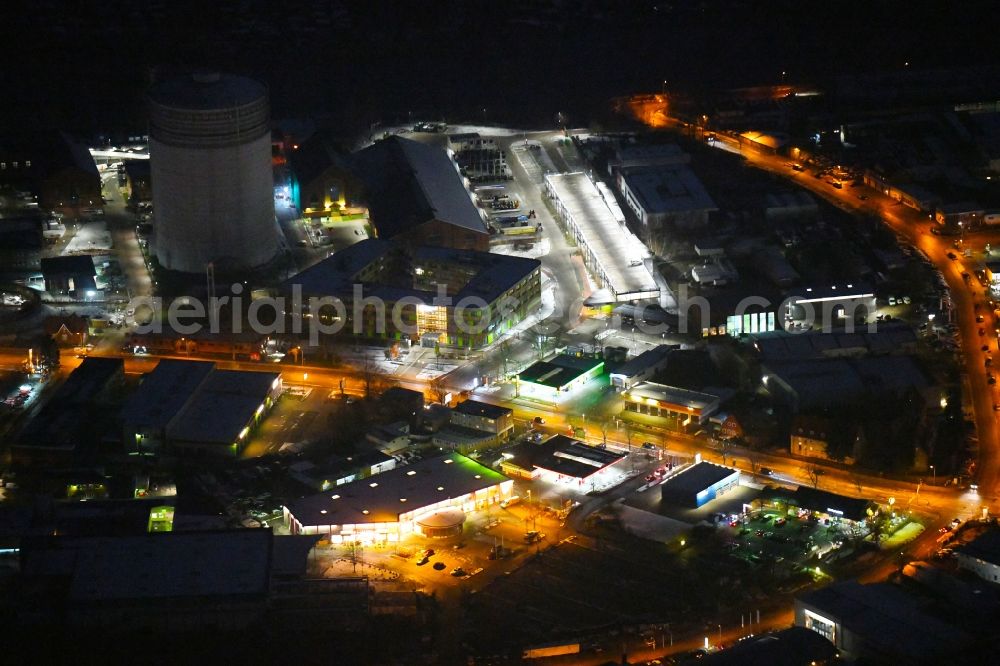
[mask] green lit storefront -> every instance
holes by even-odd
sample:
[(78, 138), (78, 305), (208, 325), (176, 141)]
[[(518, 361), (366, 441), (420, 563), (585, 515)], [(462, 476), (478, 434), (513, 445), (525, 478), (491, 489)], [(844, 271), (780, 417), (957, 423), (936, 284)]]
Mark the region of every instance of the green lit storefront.
[(555, 403), (593, 379), (604, 373), (604, 360), (598, 358), (560, 354), (545, 361), (536, 362), (518, 374), (516, 379), (518, 394), (524, 396)]

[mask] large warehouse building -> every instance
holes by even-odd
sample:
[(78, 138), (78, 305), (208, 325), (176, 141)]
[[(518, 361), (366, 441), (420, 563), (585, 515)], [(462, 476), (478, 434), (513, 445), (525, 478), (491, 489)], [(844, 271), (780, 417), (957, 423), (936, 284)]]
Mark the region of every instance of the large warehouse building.
[(568, 354), (559, 354), (547, 360), (535, 362), (517, 375), (517, 386), (519, 394), (551, 402), (559, 401), (604, 372), (605, 363), (601, 358), (579, 357)]
[[(427, 346), (444, 345), (467, 349), (493, 344), (538, 308), (541, 301), (541, 269), (539, 260), (521, 257), (445, 247), (414, 247), (378, 239), (366, 239), (341, 250), (286, 281), (282, 288), (294, 297), (295, 289), (301, 289), (302, 297), (335, 297), (343, 303), (345, 320), (338, 333), (364, 339), (409, 339)], [(334, 323), (327, 310), (315, 313), (324, 323)], [(438, 298), (442, 290), (450, 300)], [(385, 310), (374, 305), (380, 301)]]
[(586, 264), (604, 289), (592, 295), (588, 300), (589, 304), (595, 305), (660, 297), (660, 289), (651, 271), (652, 255), (649, 250), (626, 226), (625, 217), (610, 191), (603, 191), (583, 172), (563, 174), (550, 174), (545, 177), (545, 189), (556, 205), (556, 209), (581, 249)]
[(381, 473), (375, 476), (345, 484), (321, 493), (290, 502), (284, 509), (285, 522), (292, 534), (326, 535), (332, 543), (354, 542), (371, 543), (395, 542), (413, 533), (434, 537), (446, 537), (460, 534), (467, 513), (495, 504), (510, 496), (513, 488), (513, 480), (456, 452)]
[(443, 149), (393, 135), (362, 150), (351, 157), (352, 168), (364, 184), (372, 220), (379, 238), (396, 240), (412, 246), (431, 245), (466, 250), (488, 251), (490, 239), (489, 231), (482, 212), (476, 207), (456, 165)]
[(237, 456), (247, 444), (250, 434), (263, 419), (283, 390), (281, 375), (276, 373), (216, 369), (213, 362), (187, 360), (163, 359), (143, 380), (138, 389), (125, 404), (121, 412), (124, 446), (128, 451), (155, 452), (165, 447), (175, 453), (230, 457)]
[(207, 73), (160, 82), (149, 91), (151, 172), (156, 223), (155, 255), (162, 267), (183, 272), (204, 272), (210, 262), (218, 268), (254, 268), (266, 264), (277, 254), (279, 238), (274, 213), (268, 90), (260, 83), (243, 77)]
[(573, 485), (588, 490), (594, 487), (607, 485), (623, 472), (617, 465), (628, 457), (620, 451), (599, 448), (563, 435), (557, 435), (541, 444), (524, 442), (504, 452), (501, 468), (506, 474), (521, 478)]
[(740, 474), (739, 470), (707, 462), (701, 461), (683, 470), (663, 483), (661, 487), (661, 499), (676, 505), (692, 508), (700, 507), (738, 485)]

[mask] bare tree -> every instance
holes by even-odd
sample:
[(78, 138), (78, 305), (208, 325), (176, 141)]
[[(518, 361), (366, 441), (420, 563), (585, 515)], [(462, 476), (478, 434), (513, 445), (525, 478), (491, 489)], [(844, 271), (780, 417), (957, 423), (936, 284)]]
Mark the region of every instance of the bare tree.
[(818, 487), (819, 478), (822, 473), (821, 469), (814, 465), (810, 465), (806, 467), (806, 473), (810, 483), (814, 489)]
[(855, 472), (851, 472), (850, 478), (856, 490), (859, 497), (863, 494), (863, 477)]
[(363, 356), (360, 370), (363, 383), (365, 399), (369, 399), (373, 392), (378, 392), (380, 381), (384, 377), (378, 371), (378, 367), (376, 361), (372, 358), (370, 354), (366, 353)]
[(428, 390), (431, 400), (436, 403), (443, 403), (448, 391), (447, 387), (445, 386), (443, 377), (438, 377), (430, 381)]
[(628, 453), (631, 454), (633, 445), (632, 441), (635, 434), (635, 430), (632, 424), (627, 421), (623, 422), (624, 428), (628, 449)]
[(500, 345), (499, 349), (500, 353), (504, 380), (506, 380), (508, 375), (509, 369), (510, 346), (508, 340), (503, 340)]
[(755, 444), (748, 444), (746, 447), (747, 458), (751, 468), (751, 472), (755, 477), (758, 473), (761, 466), (761, 452)]
[(731, 438), (719, 439), (719, 450), (722, 456), (722, 464), (727, 465), (727, 458), (734, 448), (734, 442)]

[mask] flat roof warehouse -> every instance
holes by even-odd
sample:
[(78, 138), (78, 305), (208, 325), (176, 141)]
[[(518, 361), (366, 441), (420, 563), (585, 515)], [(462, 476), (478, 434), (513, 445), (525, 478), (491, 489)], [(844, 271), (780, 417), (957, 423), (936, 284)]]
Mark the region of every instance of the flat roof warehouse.
[(706, 462), (700, 462), (683, 470), (668, 480), (665, 485), (669, 484), (672, 488), (683, 492), (698, 493), (710, 486), (739, 473), (738, 470)]
[(659, 297), (659, 289), (645, 262), (652, 254), (639, 239), (626, 229), (624, 216), (613, 198), (603, 195), (586, 174), (579, 172), (566, 174), (550, 174), (545, 177), (546, 187), (559, 205), (568, 226), (586, 250), (589, 265), (612, 292), (616, 301)]
[(533, 475), (539, 470), (543, 470), (578, 479), (586, 479), (625, 458), (625, 453), (594, 447), (563, 435), (557, 435), (541, 444), (523, 442), (505, 454), (505, 465), (515, 466)]
[(290, 502), (286, 510), (302, 532), (312, 526), (349, 525), (371, 523), (393, 523), (399, 521), (401, 514), (420, 510), (446, 500), (459, 498), (510, 481), (505, 476), (457, 453), (425, 460), (340, 486), (328, 491)]
[(693, 210), (705, 210), (714, 211), (719, 209), (689, 167), (682, 165), (659, 165), (627, 168), (622, 175), (630, 190), (638, 196), (644, 209), (652, 214)]
[(573, 357), (567, 354), (560, 354), (546, 361), (538, 361), (521, 372), (518, 376), (519, 381), (549, 387), (557, 390), (561, 390), (582, 376), (604, 365), (604, 361), (599, 359)]

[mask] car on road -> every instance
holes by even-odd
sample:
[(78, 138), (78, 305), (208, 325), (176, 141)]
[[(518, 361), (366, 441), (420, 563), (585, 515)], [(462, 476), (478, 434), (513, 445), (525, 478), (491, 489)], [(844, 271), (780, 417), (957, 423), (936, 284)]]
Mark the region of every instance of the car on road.
[(643, 449), (651, 450), (655, 450), (656, 448), (655, 444), (651, 442), (645, 442), (641, 445)]
[(545, 419), (539, 416), (537, 416), (533, 418), (533, 423), (539, 425), (544, 425), (545, 423)]
[(994, 411), (1000, 411), (1000, 403), (994, 403), (993, 406)]
[(761, 467), (760, 470), (760, 474), (766, 476), (771, 476), (775, 473), (774, 472), (771, 468), (765, 467)]
[(466, 573), (462, 567), (456, 567), (451, 570), (450, 575), (454, 577), (458, 577), (465, 576)]
[(978, 331), (978, 335), (982, 337), (983, 336), (985, 335), (985, 329), (983, 328), (979, 328)]
[(983, 323), (984, 319), (983, 315), (977, 315), (976, 318), (976, 322), (979, 323)]
[(429, 558), (428, 556), (424, 556), (422, 557), (416, 561), (416, 565), (418, 566), (422, 566), (428, 563), (429, 562)]
[(955, 253), (949, 251), (946, 255), (950, 260), (955, 260), (957, 259), (957, 255), (955, 255)]
[(990, 374), (987, 379), (989, 385), (996, 385), (996, 379), (994, 375)]

